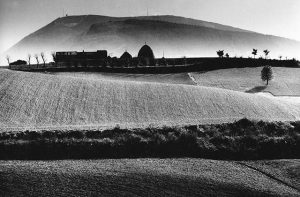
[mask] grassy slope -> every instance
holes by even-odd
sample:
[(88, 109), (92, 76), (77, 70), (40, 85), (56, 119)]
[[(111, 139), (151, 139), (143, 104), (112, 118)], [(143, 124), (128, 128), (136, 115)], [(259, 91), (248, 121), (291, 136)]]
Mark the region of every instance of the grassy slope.
[(178, 84), (195, 85), (195, 84), (189, 76), (188, 73), (183, 73), (161, 74), (137, 74), (115, 73), (103, 73), (83, 72), (57, 72), (53, 73), (50, 73), (56, 75), (69, 76), (83, 78), (98, 80), (115, 80), (128, 81), (149, 82), (165, 83), (174, 84)]
[(256, 68), (241, 68), (225, 69), (212, 71), (201, 73), (191, 73), (192, 77), (194, 78), (198, 85), (203, 86), (215, 87), (222, 88), (239, 91), (253, 93), (263, 91), (272, 93), (274, 95), (281, 96), (285, 95), (294, 96), (300, 96), (300, 68), (287, 68), (277, 67), (273, 68), (274, 78), (266, 88), (265, 83), (261, 81), (260, 74), (262, 67), (258, 67)]
[(213, 123), (224, 122), (236, 120), (245, 117), (256, 119), (281, 120), (292, 120), (299, 119), (300, 115), (300, 108), (299, 104), (286, 103), (270, 98), (214, 88), (210, 88), (185, 85), (176, 85), (156, 83), (140, 83), (127, 81), (109, 80), (92, 80), (80, 78), (13, 71), (0, 70), (0, 124), (1, 128), (10, 127), (57, 127), (74, 125), (77, 126), (87, 125), (92, 126), (114, 126), (116, 123), (134, 127), (139, 126), (148, 126), (151, 122), (160, 125), (180, 124)]
[[(197, 159), (121, 159), (119, 160), (85, 160), (41, 161), (10, 161), (0, 162), (0, 192), (5, 195), (24, 196), (34, 195), (55, 196), (60, 195), (67, 196), (74, 195), (78, 196), (95, 195), (117, 196), (115, 195), (133, 196), (241, 196), (300, 196), (299, 191), (290, 187), (267, 176), (260, 172), (234, 162)], [(295, 160), (290, 160), (296, 164), (299, 165), (299, 161)], [(271, 164), (268, 170), (272, 170)], [(295, 178), (299, 181), (299, 176)]]

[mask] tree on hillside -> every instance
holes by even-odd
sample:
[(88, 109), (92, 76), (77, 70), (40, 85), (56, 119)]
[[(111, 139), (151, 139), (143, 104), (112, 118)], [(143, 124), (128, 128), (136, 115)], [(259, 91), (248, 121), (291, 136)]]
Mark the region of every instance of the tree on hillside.
[(38, 54), (35, 54), (34, 57), (36, 60), (38, 66), (39, 64), (39, 58)]
[(281, 56), (280, 54), (279, 59), (282, 60), (282, 55)]
[(267, 65), (266, 66), (265, 65), (261, 71), (261, 78), (263, 81), (267, 81), (267, 84), (265, 85), (268, 85), (268, 82), (273, 79), (273, 71), (271, 66)]
[(228, 53), (226, 53), (225, 56), (227, 58), (229, 58), (230, 57)]
[(8, 63), (9, 66), (10, 63), (10, 56), (8, 55), (7, 54), (6, 59)]
[(56, 53), (54, 52), (51, 53), (54, 63), (56, 60)]
[(45, 64), (47, 60), (46, 60), (44, 52), (41, 52), (40, 55), (42, 59), (42, 60), (45, 68)]
[(257, 55), (258, 50), (257, 49), (253, 49), (252, 53), (254, 57), (255, 60), (255, 56)]
[(265, 55), (265, 59), (267, 59), (267, 57), (270, 52), (271, 51), (268, 51), (267, 49), (263, 51)]
[(27, 58), (29, 66), (30, 66), (31, 56), (31, 54), (28, 54)]
[(219, 55), (219, 58), (222, 58), (224, 55), (224, 50), (221, 50), (217, 51), (217, 53), (218, 57)]

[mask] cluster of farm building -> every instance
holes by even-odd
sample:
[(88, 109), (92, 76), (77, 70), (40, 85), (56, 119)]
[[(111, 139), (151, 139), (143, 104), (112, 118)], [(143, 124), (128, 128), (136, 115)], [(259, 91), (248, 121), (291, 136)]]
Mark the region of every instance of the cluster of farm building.
[[(46, 64), (43, 58), (43, 53), (41, 56), (43, 60), (43, 64), (40, 64), (36, 56), (37, 64), (30, 64), (30, 61), (19, 60), (9, 64), (11, 69), (18, 70), (52, 69), (53, 68), (57, 69), (68, 68), (120, 68), (150, 68), (154, 67), (157, 68), (184, 67), (185, 69), (188, 67), (190, 72), (191, 71), (207, 70), (229, 68), (250, 67), (255, 67), (267, 65), (286, 67), (299, 67), (299, 62), (294, 59), (281, 61), (281, 60), (262, 58), (254, 59), (256, 58), (229, 58), (228, 54), (225, 58), (208, 58), (202, 57), (188, 58), (184, 57), (180, 58), (155, 58), (153, 51), (145, 42), (145, 45), (141, 47), (136, 58), (126, 51), (118, 58), (108, 56), (107, 50), (98, 50), (94, 52), (89, 52), (65, 51), (57, 52), (52, 54), (54, 62), (51, 62)], [(217, 51), (218, 57), (223, 57), (223, 51)], [(180, 69), (176, 71), (188, 71)], [(222, 52), (222, 55), (218, 54)]]
[[(62, 51), (52, 54), (54, 62), (47, 64), (47, 66), (64, 67), (107, 67), (105, 66), (112, 67), (125, 67), (148, 66), (156, 66), (179, 65), (184, 65), (189, 62), (195, 64), (200, 58), (163, 58), (165, 57), (159, 58), (155, 58), (153, 51), (149, 45), (145, 44), (139, 51), (137, 57), (133, 57), (129, 52), (125, 51), (119, 58), (113, 57), (108, 56), (107, 50), (99, 50), (92, 52), (88, 52), (84, 51), (80, 52), (76, 51)], [(26, 61), (22, 60), (18, 60), (18, 61), (10, 63), (10, 66), (16, 66), (25, 65), (29, 66)], [(42, 65), (39, 66), (42, 67)]]

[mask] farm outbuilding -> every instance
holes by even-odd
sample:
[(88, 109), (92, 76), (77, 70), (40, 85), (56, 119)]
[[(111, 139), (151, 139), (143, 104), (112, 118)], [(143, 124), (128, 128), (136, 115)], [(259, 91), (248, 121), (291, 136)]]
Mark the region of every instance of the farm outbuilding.
[(152, 59), (156, 58), (154, 56), (154, 54), (151, 48), (146, 44), (139, 50), (138, 54), (138, 58), (143, 58)]
[(145, 45), (140, 49), (138, 54), (139, 64), (143, 66), (151, 66), (155, 65), (155, 59), (154, 54), (151, 48), (145, 43)]
[(120, 58), (121, 59), (126, 59), (127, 60), (132, 59), (132, 55), (126, 51), (125, 51)]

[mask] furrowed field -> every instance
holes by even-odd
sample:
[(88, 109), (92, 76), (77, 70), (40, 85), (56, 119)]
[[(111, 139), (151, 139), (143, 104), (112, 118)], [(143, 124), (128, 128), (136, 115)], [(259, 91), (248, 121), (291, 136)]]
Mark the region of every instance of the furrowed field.
[(129, 127), (143, 127), (151, 124), (160, 126), (167, 125), (180, 125), (231, 122), (245, 117), (251, 119), (292, 121), (300, 119), (300, 104), (281, 101), (275, 98), (269, 98), (256, 95), (215, 88), (189, 85), (158, 83), (126, 81), (118, 80), (96, 80), (83, 77), (56, 76), (47, 74), (22, 72), (16, 71), (0, 70), (0, 125), (3, 131), (16, 128), (20, 129), (47, 129), (77, 127), (75, 128), (113, 127), (117, 124)]
[[(97, 196), (101, 195), (108, 196), (299, 196), (299, 185), (296, 180), (299, 180), (299, 160), (279, 160), (257, 163), (252, 168), (247, 167), (254, 164), (248, 162), (221, 161), (197, 159), (121, 159), (117, 160), (81, 160), (71, 161), (67, 160), (57, 161), (14, 161), (0, 162), (1, 175), (0, 178), (0, 192), (5, 196), (41, 196)], [(278, 164), (285, 167), (281, 171), (281, 175), (274, 177), (274, 171), (278, 171)]]
[(84, 72), (54, 72), (50, 74), (52, 74), (62, 76), (70, 76), (80, 78), (84, 78), (98, 80), (114, 80), (125, 81), (150, 82), (160, 83), (177, 84), (196, 85), (196, 84), (190, 77), (188, 73), (182, 73), (160, 74), (141, 74), (119, 73), (106, 73)]

